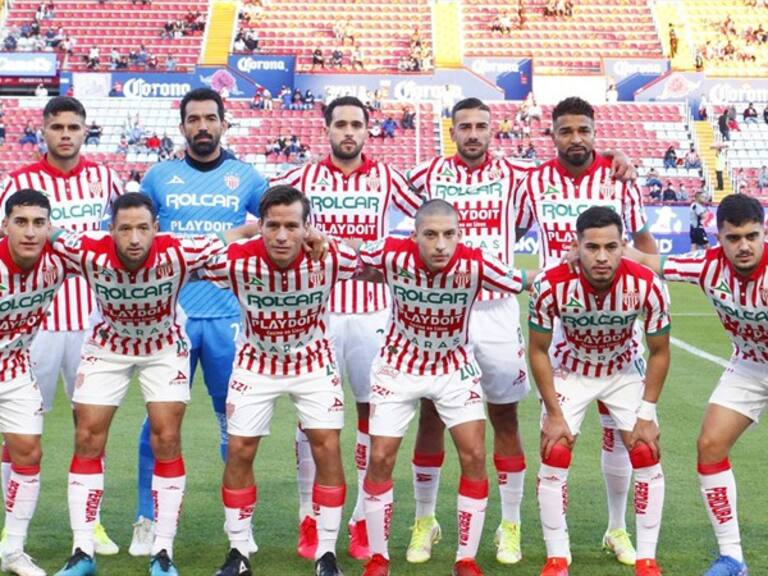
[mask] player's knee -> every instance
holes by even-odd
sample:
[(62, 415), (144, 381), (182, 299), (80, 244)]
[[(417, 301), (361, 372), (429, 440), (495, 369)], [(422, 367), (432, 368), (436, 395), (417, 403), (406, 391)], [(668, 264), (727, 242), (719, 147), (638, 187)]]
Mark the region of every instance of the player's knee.
[(374, 481), (378, 482), (390, 478), (396, 461), (396, 453), (382, 446), (372, 447), (370, 454), (369, 468), (369, 473)]
[(558, 443), (551, 448), (550, 453), (547, 457), (542, 459), (542, 464), (544, 464), (556, 468), (568, 469), (570, 467), (572, 456), (572, 452), (571, 448), (563, 444)]
[(703, 432), (701, 433), (697, 441), (697, 445), (698, 459), (701, 461), (718, 461), (728, 456), (728, 448), (723, 442), (714, 435)]
[(633, 469), (647, 468), (659, 463), (659, 459), (658, 455), (654, 455), (650, 447), (645, 442), (638, 442), (633, 449), (628, 452)]
[(76, 431), (75, 435), (76, 451), (79, 456), (90, 458), (97, 458), (101, 456), (106, 439), (106, 434), (89, 427), (82, 425), (78, 425)]
[(181, 440), (179, 431), (170, 427), (157, 430), (153, 430), (151, 434), (151, 443), (154, 454), (157, 459), (170, 459), (178, 457), (180, 453)]
[(462, 449), (459, 453), (459, 457), (462, 474), (469, 477), (477, 477), (480, 472), (485, 470), (485, 463), (486, 457), (484, 444), (478, 441), (477, 445)]
[(326, 431), (326, 433), (315, 435), (310, 439), (313, 456), (316, 462), (322, 459), (332, 458), (340, 453), (340, 449), (339, 436), (338, 432), (330, 431)]
[(30, 438), (14, 441), (12, 452), (12, 461), (15, 466), (36, 466), (40, 464), (42, 457), (42, 447), (39, 439)]

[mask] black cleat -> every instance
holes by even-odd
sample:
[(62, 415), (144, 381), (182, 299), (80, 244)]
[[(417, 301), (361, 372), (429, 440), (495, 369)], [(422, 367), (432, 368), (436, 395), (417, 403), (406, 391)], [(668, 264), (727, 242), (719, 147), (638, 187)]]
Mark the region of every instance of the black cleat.
[(337, 564), (337, 560), (335, 554), (329, 551), (324, 554), (321, 558), (316, 561), (315, 566), (315, 576), (343, 576), (343, 572)]
[(232, 547), (227, 555), (224, 563), (216, 573), (215, 576), (252, 576), (252, 573), (250, 563), (247, 557), (242, 554), (236, 549)]

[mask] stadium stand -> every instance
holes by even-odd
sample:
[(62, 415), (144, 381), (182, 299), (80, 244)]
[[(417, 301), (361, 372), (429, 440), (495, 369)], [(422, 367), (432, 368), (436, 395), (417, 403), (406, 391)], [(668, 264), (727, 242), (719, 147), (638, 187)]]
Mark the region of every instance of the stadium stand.
[(490, 56), (533, 57), (536, 73), (579, 73), (600, 72), (602, 58), (617, 57), (649, 58), (660, 57), (662, 53), (651, 10), (647, 3), (625, 2), (621, 0), (580, 0), (574, 3), (572, 16), (544, 16), (544, 9), (548, 2), (541, 0), (525, 2), (523, 27), (513, 19), (514, 26), (508, 34), (493, 34), (490, 28), (500, 15), (516, 3), (480, 0), (468, 0), (463, 3), (465, 56)]

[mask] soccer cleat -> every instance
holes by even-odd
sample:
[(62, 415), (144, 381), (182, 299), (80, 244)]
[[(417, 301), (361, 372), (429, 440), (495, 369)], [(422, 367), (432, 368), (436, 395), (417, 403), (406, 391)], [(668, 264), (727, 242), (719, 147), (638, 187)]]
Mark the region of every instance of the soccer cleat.
[(369, 561), (365, 564), (364, 571), (362, 576), (389, 576), (389, 560), (380, 554), (374, 554)]
[(348, 527), (350, 541), (349, 542), (348, 552), (349, 556), (357, 560), (368, 560), (371, 556), (368, 540), (366, 521), (363, 519), (349, 524)]
[(133, 525), (133, 534), (129, 550), (129, 554), (136, 557), (143, 556), (150, 556), (152, 544), (154, 540), (155, 525), (152, 520), (139, 516), (138, 520)]
[(150, 561), (149, 572), (150, 576), (178, 576), (178, 572), (173, 562), (164, 548), (152, 557)]
[(483, 572), (477, 564), (474, 558), (463, 558), (455, 563), (452, 570), (452, 576), (483, 576)]
[(564, 557), (549, 557), (540, 574), (540, 576), (569, 576), (568, 567), (568, 559)]
[(54, 576), (92, 576), (96, 574), (96, 565), (94, 559), (79, 548), (76, 548), (74, 552), (67, 562), (64, 568), (57, 572)]
[(108, 535), (103, 525), (99, 522), (95, 523), (94, 536), (94, 547), (95, 554), (107, 556), (119, 554), (119, 547)]
[(409, 563), (423, 563), (428, 561), (431, 557), (432, 546), (440, 541), (441, 535), (441, 529), (434, 516), (416, 518), (412, 531), (411, 539), (406, 554), (406, 558)]
[(635, 567), (635, 576), (662, 576), (662, 571), (658, 566), (655, 559), (650, 559), (646, 558), (637, 560)]
[(604, 550), (615, 555), (618, 562), (625, 565), (634, 566), (636, 562), (636, 553), (630, 537), (628, 533), (625, 529), (614, 529), (616, 530), (607, 531), (604, 536), (602, 545)]
[(303, 558), (310, 560), (314, 560), (315, 554), (317, 549), (318, 541), (317, 527), (316, 520), (310, 516), (305, 516), (299, 527), (297, 550), (298, 555)]
[(215, 576), (252, 576), (251, 566), (248, 558), (240, 553), (238, 550), (233, 548), (229, 550), (224, 563), (216, 573)]
[(744, 562), (740, 562), (733, 557), (721, 555), (715, 560), (707, 571), (704, 576), (748, 576), (748, 570), (747, 566)]
[(502, 521), (495, 533), (495, 543), (497, 547), (497, 551), (496, 558), (499, 563), (509, 565), (518, 563), (522, 558), (520, 539), (520, 524), (514, 523), (507, 521)]
[(315, 576), (343, 576), (343, 572), (339, 566), (338, 566), (336, 557), (334, 553), (329, 551), (319, 558), (315, 563)]
[(3, 552), (0, 564), (2, 571), (21, 576), (46, 576), (46, 572), (35, 564), (31, 557), (22, 550), (17, 550), (7, 554)]

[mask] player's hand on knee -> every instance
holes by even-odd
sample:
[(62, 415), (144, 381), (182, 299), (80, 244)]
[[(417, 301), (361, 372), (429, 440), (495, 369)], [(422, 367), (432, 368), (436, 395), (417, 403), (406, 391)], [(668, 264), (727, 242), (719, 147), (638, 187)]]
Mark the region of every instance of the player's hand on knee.
[(552, 448), (562, 440), (565, 439), (569, 446), (573, 445), (575, 439), (565, 419), (562, 415), (545, 415), (543, 421), (541, 433), (541, 455), (542, 459), (548, 459), (550, 455)]
[(659, 427), (655, 421), (645, 420), (638, 418), (634, 428), (630, 436), (630, 443), (628, 447), (630, 451), (636, 446), (638, 442), (643, 442), (651, 449), (654, 459), (658, 460), (660, 456), (660, 444), (659, 446), (660, 432)]

